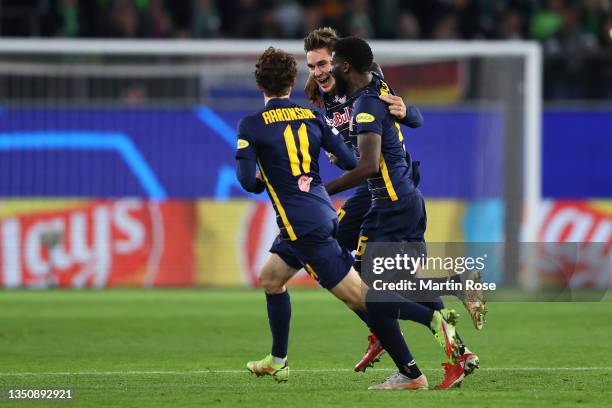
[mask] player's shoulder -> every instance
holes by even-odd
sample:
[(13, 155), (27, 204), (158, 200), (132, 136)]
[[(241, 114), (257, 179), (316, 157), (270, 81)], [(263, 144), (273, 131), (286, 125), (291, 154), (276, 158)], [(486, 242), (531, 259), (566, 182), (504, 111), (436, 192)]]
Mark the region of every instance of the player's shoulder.
[(256, 112), (245, 116), (239, 121), (237, 126), (239, 142), (240, 144), (240, 139), (244, 140), (251, 143), (255, 143), (259, 139), (261, 132), (262, 125), (259, 119), (260, 115), (260, 112)]
[(238, 127), (239, 129), (252, 127), (256, 125), (258, 120), (261, 116), (261, 110), (247, 115), (242, 118), (238, 123)]
[(354, 108), (357, 109), (364, 107), (369, 107), (376, 106), (374, 107), (385, 105), (384, 101), (380, 100), (380, 95), (374, 87), (369, 86), (363, 90), (355, 100), (354, 104)]
[(313, 105), (303, 105), (292, 101), (293, 107), (303, 109), (311, 112), (316, 116), (317, 114), (321, 114), (322, 108), (317, 107)]
[(290, 115), (287, 117), (291, 120), (322, 120), (322, 114), (320, 110), (311, 106), (302, 105), (295, 102), (289, 99), (290, 104), (286, 107), (290, 111), (282, 113), (285, 115)]
[(367, 123), (384, 120), (386, 116), (387, 110), (385, 103), (380, 99), (379, 95), (375, 89), (368, 87), (368, 89), (364, 90), (355, 102), (353, 112), (355, 123)]
[(387, 81), (385, 80), (383, 76), (374, 72), (372, 72), (372, 86), (376, 91), (379, 95), (390, 94), (394, 94), (393, 90)]

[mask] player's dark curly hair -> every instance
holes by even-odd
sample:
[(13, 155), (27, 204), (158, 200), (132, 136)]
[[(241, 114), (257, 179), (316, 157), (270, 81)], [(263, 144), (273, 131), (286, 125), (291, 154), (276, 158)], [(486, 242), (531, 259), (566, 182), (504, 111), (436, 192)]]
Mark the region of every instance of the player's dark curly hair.
[(350, 64), (352, 68), (359, 72), (364, 73), (370, 71), (373, 61), (373, 53), (368, 43), (363, 39), (356, 37), (346, 37), (338, 40), (335, 45), (333, 50), (336, 56), (340, 57)]
[(292, 55), (274, 47), (269, 47), (258, 59), (256, 63), (255, 78), (257, 84), (268, 97), (286, 95), (294, 84), (297, 74), (297, 64), (295, 59)]
[(312, 31), (304, 38), (304, 51), (307, 52), (317, 49), (326, 48), (331, 52), (333, 49), (335, 43), (339, 38), (336, 32), (333, 28), (329, 27), (322, 27), (324, 28), (319, 28)]

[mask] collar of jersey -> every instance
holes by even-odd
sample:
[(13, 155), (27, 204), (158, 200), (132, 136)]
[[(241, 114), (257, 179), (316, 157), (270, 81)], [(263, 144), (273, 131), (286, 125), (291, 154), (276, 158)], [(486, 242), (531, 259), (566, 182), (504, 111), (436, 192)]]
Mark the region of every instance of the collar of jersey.
[(272, 98), (274, 99), (270, 99), (266, 105), (265, 104), (266, 108), (270, 106), (276, 105), (280, 105), (291, 104), (293, 103), (290, 98)]

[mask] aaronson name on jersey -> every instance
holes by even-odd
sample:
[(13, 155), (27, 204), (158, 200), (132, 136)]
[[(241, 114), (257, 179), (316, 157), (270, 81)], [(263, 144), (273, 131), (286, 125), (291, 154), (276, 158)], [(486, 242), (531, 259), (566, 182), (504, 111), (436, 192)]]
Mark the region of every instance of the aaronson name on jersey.
[(278, 122), (287, 121), (293, 121), (307, 119), (316, 119), (316, 117), (312, 110), (304, 108), (296, 107), (292, 107), (288, 108), (279, 108), (267, 110), (261, 113), (263, 119), (265, 124), (267, 125)]

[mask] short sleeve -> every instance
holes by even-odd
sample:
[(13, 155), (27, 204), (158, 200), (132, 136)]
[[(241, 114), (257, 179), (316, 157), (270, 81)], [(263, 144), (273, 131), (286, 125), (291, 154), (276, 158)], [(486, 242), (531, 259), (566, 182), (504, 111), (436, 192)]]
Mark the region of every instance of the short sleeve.
[(243, 159), (252, 160), (256, 160), (256, 155), (253, 137), (252, 138), (245, 119), (243, 119), (238, 123), (237, 147), (236, 154), (235, 158), (238, 160)]
[(388, 111), (385, 103), (379, 99), (371, 96), (365, 96), (358, 99), (355, 103), (352, 115), (352, 134), (358, 134), (367, 132), (371, 132), (382, 135), (383, 131), (383, 120), (387, 117)]

